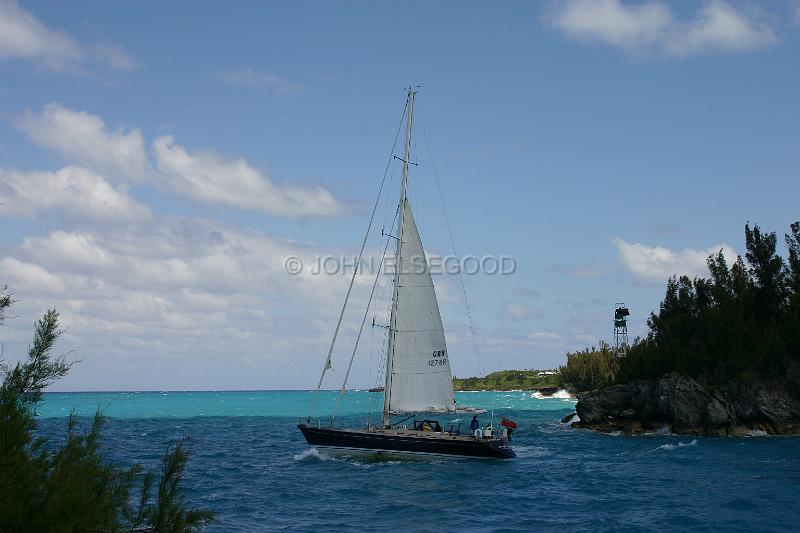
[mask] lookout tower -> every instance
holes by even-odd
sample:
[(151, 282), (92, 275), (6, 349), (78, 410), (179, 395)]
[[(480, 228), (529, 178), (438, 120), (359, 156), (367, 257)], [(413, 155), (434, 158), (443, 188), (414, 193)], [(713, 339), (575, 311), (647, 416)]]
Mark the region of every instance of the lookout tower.
[(619, 357), (623, 356), (628, 344), (627, 318), (630, 314), (629, 310), (624, 303), (615, 303), (614, 324), (614, 338), (615, 342), (614, 353)]

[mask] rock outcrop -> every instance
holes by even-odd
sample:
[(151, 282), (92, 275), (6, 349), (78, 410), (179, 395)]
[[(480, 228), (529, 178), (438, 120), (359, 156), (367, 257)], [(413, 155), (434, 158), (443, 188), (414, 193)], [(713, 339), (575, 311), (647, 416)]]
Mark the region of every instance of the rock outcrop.
[(674, 433), (702, 435), (743, 435), (758, 431), (779, 435), (800, 435), (800, 401), (793, 395), (789, 380), (758, 381), (748, 384), (710, 384), (673, 373), (651, 380), (638, 380), (579, 395), (576, 411), (581, 421), (573, 423), (573, 427), (585, 428), (609, 432), (643, 433), (667, 427)]

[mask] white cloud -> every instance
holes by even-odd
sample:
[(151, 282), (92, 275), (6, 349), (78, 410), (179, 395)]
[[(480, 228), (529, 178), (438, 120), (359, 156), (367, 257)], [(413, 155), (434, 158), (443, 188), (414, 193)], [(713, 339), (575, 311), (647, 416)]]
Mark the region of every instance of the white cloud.
[[(563, 363), (565, 350), (569, 347), (563, 336), (555, 332), (546, 330), (527, 332), (522, 324), (514, 324), (512, 329), (486, 330), (480, 336), (483, 358), (487, 365), (486, 371), (491, 372), (497, 370), (513, 368), (535, 368), (539, 369), (554, 368)], [(463, 345), (463, 349), (459, 350), (450, 344), (450, 337), (448, 334), (448, 348), (451, 353), (459, 353), (464, 354), (457, 361), (454, 357), (453, 362), (462, 368), (453, 373), (461, 376), (470, 375), (477, 375), (481, 373), (480, 368), (469, 368), (466, 363), (470, 363), (465, 356), (471, 351), (469, 344), (471, 340)], [(525, 354), (521, 357), (510, 355), (512, 354)]]
[(54, 295), (59, 295), (65, 291), (65, 285), (59, 277), (55, 276), (42, 267), (38, 265), (21, 261), (15, 258), (10, 257), (6, 257), (0, 260), (0, 272), (2, 272), (3, 278), (17, 290), (23, 291), (27, 290), (32, 291), (45, 291), (49, 294)]
[(163, 136), (156, 139), (153, 144), (157, 168), (172, 189), (196, 200), (207, 203), (219, 203), (239, 208), (259, 210), (272, 214), (284, 216), (337, 215), (345, 214), (345, 206), (323, 187), (279, 186), (243, 159), (227, 160), (210, 151), (189, 152), (182, 146), (175, 144), (172, 136)]
[(688, 55), (707, 51), (738, 52), (762, 48), (777, 43), (777, 38), (773, 30), (767, 25), (738, 11), (733, 7), (723, 2), (715, 1), (706, 4), (700, 11), (696, 19), (685, 26), (678, 37), (665, 43), (666, 52), (673, 55)]
[(152, 169), (148, 161), (143, 136), (139, 130), (109, 132), (102, 118), (85, 112), (72, 110), (57, 103), (47, 103), (40, 113), (26, 111), (16, 124), (32, 141), (41, 146), (55, 150), (68, 160), (76, 162), (93, 170), (126, 181), (146, 181), (152, 177)]
[(226, 159), (209, 150), (192, 152), (177, 144), (171, 136), (160, 136), (153, 141), (154, 169), (145, 146), (145, 141), (139, 129), (110, 131), (101, 117), (67, 108), (57, 103), (48, 103), (39, 113), (28, 111), (15, 123), (36, 144), (57, 151), (66, 159), (124, 183), (145, 184), (168, 189), (176, 194), (209, 204), (221, 204), (236, 208), (258, 210), (274, 215), (293, 217), (318, 216), (336, 216), (345, 214), (347, 206), (322, 187), (278, 184), (243, 159)]
[(614, 239), (613, 242), (617, 249), (620, 263), (633, 277), (637, 281), (647, 283), (664, 283), (671, 275), (686, 275), (691, 277), (708, 275), (706, 261), (709, 256), (722, 250), (726, 258), (731, 262), (737, 257), (736, 251), (727, 244), (720, 244), (704, 249), (687, 249), (676, 251), (660, 246), (649, 246), (639, 243), (629, 243), (621, 239)]
[(528, 338), (535, 340), (561, 340), (561, 336), (559, 333), (551, 331), (540, 331), (528, 334)]
[(529, 320), (541, 317), (543, 314), (540, 310), (528, 305), (516, 302), (508, 302), (503, 305), (499, 315), (501, 319), (515, 321)]
[(257, 70), (247, 69), (220, 71), (215, 74), (218, 79), (229, 84), (247, 88), (273, 90), (279, 94), (284, 95), (293, 93), (299, 90), (299, 86), (287, 79), (262, 70)]
[[(20, 342), (6, 344), (6, 354), (23, 353), (30, 324), (43, 309), (56, 306), (69, 329), (59, 348), (76, 352), (86, 362), (77, 366), (62, 385), (68, 388), (127, 388), (183, 386), (196, 388), (301, 387), (316, 373), (331, 333), (331, 317), (335, 317), (349, 279), (343, 275), (288, 275), (283, 260), (292, 255), (308, 261), (320, 249), (204, 220), (155, 217), (147, 222), (123, 225), (99, 225), (79, 230), (59, 230), (0, 247), (0, 276), (21, 300), (14, 310), (22, 319), (7, 322), (3, 337), (8, 341), (8, 328)], [(360, 279), (351, 298), (352, 309), (363, 310), (371, 279)], [(355, 322), (351, 314), (341, 333), (342, 347), (352, 341)], [(273, 365), (294, 369), (294, 380), (271, 373)], [(203, 368), (202, 374), (191, 378), (184, 375), (187, 368)], [(334, 368), (346, 364), (337, 353)], [(159, 366), (165, 373), (152, 371)]]
[(87, 220), (101, 220), (109, 222), (119, 222), (143, 219), (150, 216), (150, 210), (128, 195), (124, 189), (113, 187), (101, 176), (81, 167), (68, 166), (56, 172), (36, 171), (21, 171), (13, 169), (0, 169), (0, 216), (34, 216), (43, 211), (58, 211), (76, 219)]
[(30, 12), (24, 9), (14, 0), (0, 0), (0, 59), (5, 58), (27, 59), (37, 62), (49, 70), (59, 72), (81, 67), (84, 62), (93, 60), (115, 69), (129, 71), (137, 68), (138, 64), (128, 53), (118, 46), (109, 44), (81, 44), (65, 32), (49, 28), (43, 24)]
[(674, 23), (671, 12), (667, 6), (656, 2), (649, 2), (634, 6), (626, 6), (618, 0), (570, 0), (557, 4), (553, 4), (545, 16), (545, 20), (574, 39), (601, 41), (609, 44), (626, 48), (633, 48), (643, 44), (648, 45), (658, 40), (670, 25)]
[(132, 71), (137, 70), (140, 66), (140, 62), (130, 55), (125, 49), (118, 45), (107, 42), (100, 42), (87, 47), (87, 54), (98, 61), (106, 64), (115, 69), (123, 71)]
[(623, 2), (619, 0), (568, 0), (552, 4), (543, 17), (543, 21), (576, 40), (601, 43), (622, 48), (636, 54), (654, 52), (672, 56), (680, 56), (713, 52), (739, 52), (763, 48), (775, 44), (778, 38), (772, 28), (755, 13), (737, 9), (728, 3), (719, 0), (705, 1), (690, 20), (677, 20), (668, 4), (655, 0), (649, 0), (638, 4)]
[(92, 233), (85, 232), (56, 230), (45, 237), (28, 237), (23, 242), (20, 248), (26, 252), (26, 256), (32, 258), (41, 263), (47, 263), (49, 267), (69, 268), (84, 269), (82, 268), (99, 269), (117, 266), (114, 254), (99, 245)]

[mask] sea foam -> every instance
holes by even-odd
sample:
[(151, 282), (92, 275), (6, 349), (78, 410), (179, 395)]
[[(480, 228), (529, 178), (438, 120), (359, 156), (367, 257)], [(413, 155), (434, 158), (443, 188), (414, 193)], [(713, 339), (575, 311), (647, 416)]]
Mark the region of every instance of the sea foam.
[(320, 460), (324, 461), (332, 458), (324, 454), (320, 454), (319, 450), (316, 448), (310, 448), (300, 453), (294, 455), (294, 460), (298, 461), (313, 460)]
[(550, 398), (559, 399), (563, 399), (572, 400), (575, 398), (565, 389), (558, 389), (554, 394), (550, 395), (544, 395), (537, 391), (532, 393), (531, 397), (537, 399), (552, 399)]
[(676, 444), (671, 444), (669, 443), (661, 445), (656, 449), (671, 450), (691, 446), (695, 446), (697, 443), (697, 439), (693, 439), (693, 440), (687, 443), (679, 442)]
[(578, 414), (574, 413), (567, 421), (563, 422), (562, 423), (562, 424), (569, 425), (576, 422), (580, 422), (580, 418)]

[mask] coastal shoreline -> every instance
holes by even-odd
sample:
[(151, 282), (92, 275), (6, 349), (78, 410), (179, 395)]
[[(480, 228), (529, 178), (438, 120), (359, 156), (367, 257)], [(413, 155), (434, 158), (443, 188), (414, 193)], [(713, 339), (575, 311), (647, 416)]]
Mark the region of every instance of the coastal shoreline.
[(579, 395), (576, 411), (580, 421), (570, 423), (573, 428), (588, 429), (607, 433), (620, 432), (631, 436), (663, 430), (666, 426), (671, 433), (701, 436), (738, 436), (773, 435), (800, 436), (800, 402), (793, 396), (788, 380), (775, 379), (742, 384), (727, 383), (723, 384), (704, 383), (672, 372), (657, 379), (638, 380)]
[(455, 392), (515, 392), (538, 393), (544, 398), (570, 398), (577, 399), (577, 396), (566, 388), (562, 387), (537, 387), (532, 388), (485, 389), (456, 389)]

